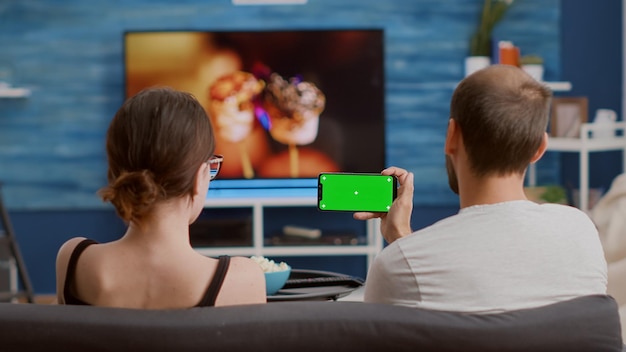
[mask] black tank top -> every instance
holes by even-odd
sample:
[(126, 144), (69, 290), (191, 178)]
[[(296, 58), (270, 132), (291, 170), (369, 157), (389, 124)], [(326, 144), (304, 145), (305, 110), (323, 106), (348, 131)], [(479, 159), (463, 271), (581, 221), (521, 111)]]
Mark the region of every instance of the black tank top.
[[(76, 246), (69, 259), (63, 292), (65, 304), (72, 305), (90, 305), (90, 304), (81, 300), (74, 295), (71, 289), (74, 279), (78, 260), (83, 251), (88, 247), (88, 246), (99, 243), (90, 239), (85, 239)], [(209, 306), (215, 306), (215, 301), (220, 290), (229, 266), (230, 260), (230, 256), (220, 256), (216, 270), (212, 280), (209, 285), (203, 297), (196, 307)]]

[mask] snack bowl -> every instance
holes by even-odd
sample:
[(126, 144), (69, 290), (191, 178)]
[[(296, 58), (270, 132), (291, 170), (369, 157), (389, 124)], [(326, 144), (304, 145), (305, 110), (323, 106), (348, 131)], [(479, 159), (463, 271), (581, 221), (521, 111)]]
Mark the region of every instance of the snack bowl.
[(273, 295), (281, 289), (285, 284), (290, 275), (291, 271), (290, 266), (286, 270), (269, 272), (265, 272), (266, 290), (266, 294), (269, 296)]
[(259, 264), (265, 275), (266, 287), (266, 292), (267, 296), (273, 295), (282, 288), (289, 277), (291, 272), (291, 267), (284, 262), (277, 263), (270, 259), (260, 256), (252, 256), (249, 258)]

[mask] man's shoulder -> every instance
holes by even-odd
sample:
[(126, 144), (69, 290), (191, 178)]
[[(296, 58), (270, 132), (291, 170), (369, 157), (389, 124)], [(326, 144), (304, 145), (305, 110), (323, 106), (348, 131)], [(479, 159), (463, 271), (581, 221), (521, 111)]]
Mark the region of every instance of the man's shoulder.
[(572, 217), (584, 219), (590, 219), (588, 214), (576, 207), (565, 204), (551, 203), (543, 203), (539, 204), (540, 208), (544, 211), (550, 212), (559, 215)]

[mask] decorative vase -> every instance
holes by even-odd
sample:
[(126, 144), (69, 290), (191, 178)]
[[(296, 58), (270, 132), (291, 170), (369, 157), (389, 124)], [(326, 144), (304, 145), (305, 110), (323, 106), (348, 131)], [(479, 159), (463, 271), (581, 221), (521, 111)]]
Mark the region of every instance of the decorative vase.
[(538, 81), (543, 81), (544, 68), (543, 65), (537, 64), (523, 64), (521, 67), (523, 70)]
[(465, 75), (466, 77), (475, 72), (481, 69), (488, 67), (491, 63), (490, 57), (486, 56), (470, 56), (465, 58)]

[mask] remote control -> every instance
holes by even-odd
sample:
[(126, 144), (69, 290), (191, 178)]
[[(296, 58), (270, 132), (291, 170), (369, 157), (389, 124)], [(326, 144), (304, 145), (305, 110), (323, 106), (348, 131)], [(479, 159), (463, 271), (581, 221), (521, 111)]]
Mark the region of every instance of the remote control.
[(297, 288), (311, 287), (332, 286), (341, 286), (358, 287), (363, 285), (364, 281), (360, 278), (348, 276), (324, 276), (320, 277), (303, 278), (293, 279), (288, 279), (282, 289)]
[(283, 227), (283, 231), (285, 235), (294, 236), (312, 239), (317, 239), (321, 237), (321, 229), (308, 228), (288, 225)]

